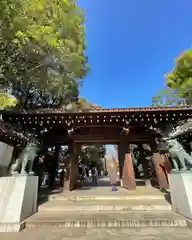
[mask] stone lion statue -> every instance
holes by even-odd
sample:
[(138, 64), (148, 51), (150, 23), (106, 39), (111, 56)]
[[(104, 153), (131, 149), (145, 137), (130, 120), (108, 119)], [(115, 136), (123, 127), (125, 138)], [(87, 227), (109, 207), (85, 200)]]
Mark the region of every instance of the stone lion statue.
[[(37, 155), (38, 148), (36, 144), (32, 143), (27, 143), (27, 144), (23, 150), (20, 156), (16, 160), (14, 164), (12, 164), (11, 169), (11, 175), (19, 174), (20, 172), (20, 175), (34, 175), (33, 171), (32, 171), (34, 160)], [(28, 166), (28, 170), (27, 172), (27, 168)]]
[(10, 171), (11, 175), (19, 175), (19, 174), (21, 167), (21, 162), (19, 158), (18, 157), (12, 165), (11, 164)]
[(186, 152), (181, 144), (175, 139), (166, 138), (164, 139), (167, 144), (168, 150), (172, 159), (173, 166), (175, 170), (179, 171), (180, 170), (188, 170), (188, 166), (187, 168), (186, 163), (187, 163), (192, 166), (192, 156), (191, 156)]

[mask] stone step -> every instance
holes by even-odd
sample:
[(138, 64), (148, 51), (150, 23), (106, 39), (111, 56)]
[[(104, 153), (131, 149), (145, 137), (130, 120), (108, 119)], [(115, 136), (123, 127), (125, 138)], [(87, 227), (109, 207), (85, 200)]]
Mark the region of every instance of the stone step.
[(129, 195), (125, 196), (117, 195), (114, 194), (113, 196), (86, 196), (88, 195), (82, 196), (70, 196), (59, 194), (57, 195), (53, 195), (49, 196), (49, 200), (52, 201), (52, 200), (65, 201), (97, 201), (106, 200), (110, 201), (117, 200), (158, 200), (165, 199), (164, 195), (163, 194), (155, 195)]
[(45, 229), (37, 228), (35, 230), (32, 228), (28, 228), (19, 233), (1, 233), (0, 235), (2, 240), (28, 240), (26, 239), (33, 240), (31, 239), (40, 240), (60, 240), (88, 240), (92, 239), (94, 240), (98, 239), (107, 240), (118, 240), (116, 239), (125, 240), (166, 240), (192, 240), (192, 229), (185, 227), (165, 227), (161, 228), (159, 227), (155, 228), (155, 227), (151, 228), (147, 227), (139, 228), (84, 228), (60, 228), (62, 229), (52, 227), (50, 228), (43, 228)]
[(122, 201), (118, 200), (110, 201), (110, 202), (106, 200), (94, 201), (96, 200), (90, 201), (50, 201), (39, 206), (39, 207), (38, 211), (42, 212), (46, 212), (50, 211), (54, 212), (61, 212), (92, 211), (125, 211), (123, 212), (132, 211), (155, 211), (153, 210), (172, 211), (172, 207), (166, 200), (162, 199), (161, 200), (157, 199), (159, 200), (152, 200), (154, 201), (149, 200), (135, 201), (134, 200), (130, 201)]
[(111, 211), (106, 214), (100, 212), (96, 212), (91, 214), (83, 213), (79, 213), (74, 214), (69, 212), (39, 212), (35, 214), (31, 217), (26, 220), (25, 223), (26, 228), (40, 228), (47, 227), (70, 228), (80, 228), (84, 227), (93, 228), (127, 228), (150, 227), (186, 227), (188, 224), (187, 220), (181, 216), (173, 212), (163, 211), (157, 211), (153, 212), (143, 211), (136, 212), (134, 211), (126, 213), (117, 214)]

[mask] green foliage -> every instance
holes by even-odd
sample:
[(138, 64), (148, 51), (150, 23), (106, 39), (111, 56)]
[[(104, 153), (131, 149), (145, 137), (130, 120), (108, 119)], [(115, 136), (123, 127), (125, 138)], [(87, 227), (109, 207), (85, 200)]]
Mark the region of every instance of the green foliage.
[[(87, 57), (83, 54), (86, 47), (84, 29), (84, 12), (76, 5), (75, 1), (65, 0), (0, 0), (0, 75), (1, 81), (5, 86), (10, 85), (15, 89), (34, 89), (51, 97), (56, 97), (63, 102), (78, 97), (79, 86), (82, 84), (82, 80), (86, 75), (89, 69), (87, 62)], [(17, 91), (14, 92), (17, 96)], [(22, 102), (22, 98), (19, 100)]]
[(167, 86), (177, 91), (178, 92), (180, 97), (186, 99), (186, 103), (191, 104), (192, 102), (192, 49), (189, 49), (181, 54), (180, 56), (175, 59), (176, 65), (173, 70), (166, 75), (166, 80)]
[(86, 99), (82, 97), (81, 97), (79, 98), (78, 99), (78, 100), (71, 103), (67, 105), (66, 106), (66, 111), (69, 112), (84, 112), (88, 111), (92, 109), (96, 109), (101, 108), (101, 107), (95, 104), (93, 104), (89, 101)]
[(155, 106), (165, 106), (176, 105), (180, 105), (183, 101), (184, 100), (180, 98), (179, 93), (175, 90), (171, 88), (165, 87), (164, 89), (160, 90), (157, 94), (152, 97), (152, 105)]
[(91, 145), (85, 146), (82, 148), (81, 155), (81, 159), (83, 159), (84, 163), (89, 166), (97, 166), (99, 170), (103, 168), (102, 164), (102, 160), (101, 159), (105, 156), (106, 152), (106, 149), (104, 145), (99, 145), (95, 144), (97, 145)]
[(3, 110), (7, 108), (14, 107), (17, 103), (17, 99), (13, 97), (11, 97), (4, 93), (0, 93), (0, 110)]
[(180, 56), (175, 59), (176, 64), (172, 71), (168, 73), (165, 75), (166, 79), (166, 87), (160, 91), (154, 96), (152, 100), (152, 104), (156, 106), (163, 105), (173, 105), (188, 104), (192, 104), (192, 49), (183, 52)]

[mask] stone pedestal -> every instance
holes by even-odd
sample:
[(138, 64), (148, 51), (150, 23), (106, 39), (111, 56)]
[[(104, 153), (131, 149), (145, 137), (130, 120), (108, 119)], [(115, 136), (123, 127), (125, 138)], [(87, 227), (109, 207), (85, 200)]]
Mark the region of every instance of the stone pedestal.
[(12, 156), (13, 152), (13, 147), (6, 144), (2, 142), (0, 142), (0, 177), (4, 177), (8, 175), (8, 167), (11, 161)]
[(12, 176), (10, 177), (1, 177), (0, 180), (0, 232), (18, 232), (24, 228), (24, 223), (23, 221), (37, 211), (37, 206), (38, 184), (38, 176)]
[(173, 211), (174, 211), (182, 215), (187, 218), (192, 220), (192, 171), (187, 171), (185, 172), (173, 172), (168, 175), (169, 180), (169, 184), (171, 196), (172, 205)]

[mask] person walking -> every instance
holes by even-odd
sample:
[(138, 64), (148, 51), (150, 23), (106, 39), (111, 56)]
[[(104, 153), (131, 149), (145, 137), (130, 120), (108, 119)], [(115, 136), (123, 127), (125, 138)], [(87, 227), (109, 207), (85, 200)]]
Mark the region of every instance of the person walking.
[(93, 167), (91, 173), (92, 177), (92, 181), (93, 185), (97, 185), (97, 179), (98, 173), (96, 167)]
[(91, 178), (92, 176), (92, 169), (89, 169), (88, 173), (88, 177)]
[(43, 175), (45, 171), (44, 172), (45, 168), (45, 156), (44, 154), (40, 154), (40, 155), (36, 157), (34, 161), (33, 170), (35, 173), (35, 175), (39, 177), (38, 184), (38, 191), (39, 191), (43, 181)]
[(51, 154), (47, 154), (46, 159), (48, 171), (48, 188), (51, 190), (53, 190), (55, 186), (55, 182), (57, 170), (57, 163), (55, 157), (54, 158)]
[(64, 168), (63, 167), (58, 170), (59, 174), (60, 184), (60, 186), (61, 192), (64, 186), (64, 177), (65, 171), (64, 173)]
[(81, 186), (84, 182), (84, 167), (85, 166), (81, 165), (80, 164), (79, 169), (80, 182)]
[(117, 189), (116, 185), (118, 176), (116, 166), (115, 168), (114, 164), (111, 164), (110, 166), (109, 173), (109, 177), (112, 188), (112, 191), (117, 191)]

